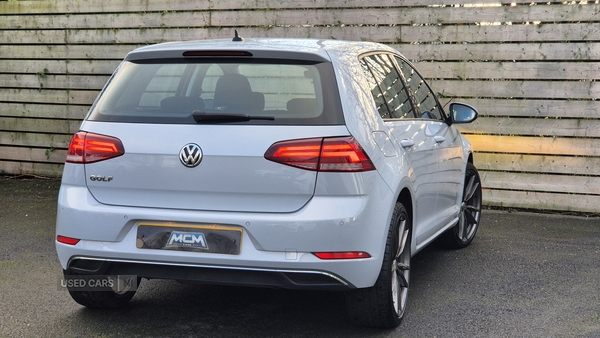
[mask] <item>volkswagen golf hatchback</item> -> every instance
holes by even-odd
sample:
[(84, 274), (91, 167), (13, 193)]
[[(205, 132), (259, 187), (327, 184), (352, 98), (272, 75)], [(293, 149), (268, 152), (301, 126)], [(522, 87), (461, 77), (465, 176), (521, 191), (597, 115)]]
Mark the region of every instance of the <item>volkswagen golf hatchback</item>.
[(476, 120), (476, 109), (455, 102), (444, 108), (417, 70), (396, 50), (377, 43), (299, 39), (237, 39), (166, 43), (140, 48), (129, 53), (108, 82), (70, 143), (59, 195), (56, 234), (56, 248), (72, 299), (89, 308), (118, 308), (131, 299), (141, 278), (280, 288), (345, 291), (350, 317), (362, 326), (393, 327), (399, 324), (405, 311), (410, 282), (411, 256), (436, 239), (456, 248), (469, 246), (479, 226), (482, 200), (480, 180), (473, 162), (471, 146), (453, 125)]

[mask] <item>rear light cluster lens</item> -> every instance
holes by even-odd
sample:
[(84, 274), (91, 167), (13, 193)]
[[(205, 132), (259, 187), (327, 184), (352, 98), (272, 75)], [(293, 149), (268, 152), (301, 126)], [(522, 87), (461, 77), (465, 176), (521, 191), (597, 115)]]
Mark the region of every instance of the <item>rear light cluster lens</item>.
[(80, 131), (74, 135), (69, 146), (66, 162), (71, 163), (92, 163), (120, 156), (124, 154), (124, 148), (121, 141), (118, 139), (113, 137), (85, 132)]
[(375, 168), (373, 164), (363, 149), (353, 137), (338, 137), (334, 138), (319, 138), (307, 139), (284, 141), (273, 144), (265, 154), (265, 158), (272, 161), (308, 170), (327, 172), (358, 172), (374, 170)]

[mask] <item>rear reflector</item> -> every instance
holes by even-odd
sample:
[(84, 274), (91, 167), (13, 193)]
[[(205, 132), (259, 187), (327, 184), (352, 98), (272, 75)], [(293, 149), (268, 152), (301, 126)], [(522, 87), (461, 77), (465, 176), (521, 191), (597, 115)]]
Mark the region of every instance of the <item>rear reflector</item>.
[(120, 156), (124, 154), (124, 149), (122, 143), (119, 139), (113, 137), (85, 132), (78, 132), (73, 137), (69, 146), (66, 162), (71, 163), (89, 163), (96, 162)]
[(375, 168), (373, 164), (363, 149), (353, 137), (321, 138), (307, 139), (284, 141), (273, 144), (264, 155), (266, 159), (279, 163), (288, 165), (308, 170), (328, 172), (357, 172), (374, 170)]
[(365, 252), (319, 252), (315, 253), (312, 253), (319, 258), (324, 260), (339, 259), (361, 259), (368, 258), (372, 257), (367, 253)]
[(80, 240), (81, 239), (72, 238), (58, 235), (57, 237), (57, 241), (64, 244), (71, 245), (76, 245)]

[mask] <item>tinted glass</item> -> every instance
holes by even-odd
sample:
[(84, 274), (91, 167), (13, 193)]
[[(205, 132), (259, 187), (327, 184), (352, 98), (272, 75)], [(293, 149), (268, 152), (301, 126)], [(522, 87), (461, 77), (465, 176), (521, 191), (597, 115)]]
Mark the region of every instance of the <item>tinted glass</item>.
[(343, 119), (331, 64), (325, 63), (299, 63), (278, 61), (273, 63), (263, 60), (253, 60), (244, 62), (208, 60), (193, 63), (167, 60), (169, 62), (124, 62), (104, 91), (89, 116), (88, 120), (103, 121), (165, 123), (195, 123), (191, 113), (198, 111), (211, 114), (226, 113), (273, 117), (273, 120), (253, 120), (242, 123), (263, 124), (293, 124), (297, 125), (342, 124)]
[(398, 57), (394, 57), (404, 76), (405, 80), (413, 95), (421, 118), (441, 120), (443, 115), (440, 111), (441, 110), (438, 102), (434, 94), (421, 76), (405, 61)]
[(378, 107), (378, 110), (382, 118), (388, 119), (415, 118), (413, 108), (401, 77), (387, 54), (378, 54), (365, 57), (362, 60), (363, 67), (371, 84), (371, 91)]
[(361, 65), (365, 73), (365, 77), (369, 83), (369, 87), (371, 92), (379, 113), (382, 118), (386, 118), (389, 117), (389, 110), (386, 103), (381, 90), (376, 79), (370, 69), (365, 60), (364, 59), (361, 61)]

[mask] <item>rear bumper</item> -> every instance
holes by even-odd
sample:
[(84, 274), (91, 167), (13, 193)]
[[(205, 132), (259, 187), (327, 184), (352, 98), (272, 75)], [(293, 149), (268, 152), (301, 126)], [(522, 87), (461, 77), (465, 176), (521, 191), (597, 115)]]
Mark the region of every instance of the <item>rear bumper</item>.
[[(219, 212), (112, 206), (98, 203), (83, 184), (63, 182), (58, 201), (56, 235), (80, 239), (76, 245), (68, 245), (56, 242), (56, 249), (63, 269), (79, 273), (137, 275), (141, 277), (175, 279), (203, 282), (303, 289), (345, 289), (369, 287), (374, 284), (380, 272), (391, 211), (393, 196), (376, 172), (370, 172), (360, 178), (363, 186), (369, 189), (361, 194), (350, 195), (344, 194), (315, 196), (301, 209), (292, 213), (259, 213)], [(209, 224), (235, 226), (242, 230), (241, 249), (239, 255), (138, 248), (136, 242), (138, 226), (147, 222), (174, 224)], [(312, 252), (337, 252), (341, 251), (361, 251), (369, 253), (370, 258), (346, 260), (320, 260)], [(83, 271), (85, 266), (94, 268)]]

